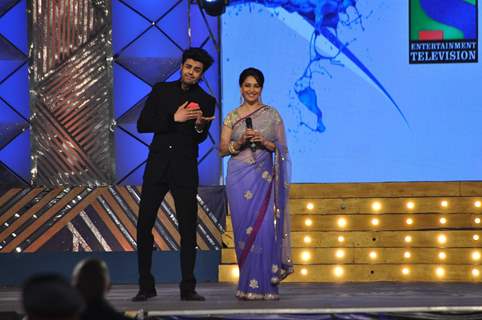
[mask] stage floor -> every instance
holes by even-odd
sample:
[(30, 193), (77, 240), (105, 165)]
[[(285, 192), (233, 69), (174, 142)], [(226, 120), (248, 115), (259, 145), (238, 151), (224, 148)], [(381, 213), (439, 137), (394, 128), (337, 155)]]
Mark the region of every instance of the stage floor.
[[(206, 297), (206, 302), (188, 302), (180, 301), (177, 284), (157, 285), (158, 296), (143, 303), (133, 303), (129, 299), (137, 293), (137, 287), (133, 285), (117, 285), (113, 287), (108, 296), (109, 301), (119, 310), (134, 312), (143, 308), (150, 315), (174, 315), (187, 316), (251, 314), (306, 314), (361, 313), (450, 312), (473, 312), (482, 314), (482, 285), (475, 283), (382, 283), (300, 284), (292, 283), (282, 284), (280, 288), (281, 299), (277, 301), (239, 301), (234, 297), (235, 288), (234, 284), (216, 283), (206, 283), (198, 285), (198, 292)], [(0, 312), (12, 311), (21, 312), (20, 295), (20, 288), (2, 287), (0, 291)]]

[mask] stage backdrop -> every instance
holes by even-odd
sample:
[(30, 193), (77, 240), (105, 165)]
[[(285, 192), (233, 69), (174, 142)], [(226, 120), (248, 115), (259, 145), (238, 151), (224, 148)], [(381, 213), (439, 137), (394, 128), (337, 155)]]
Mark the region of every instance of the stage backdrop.
[[(249, 66), (260, 67), (266, 78), (262, 101), (277, 108), (285, 120), (293, 164), (293, 182), (353, 182), (475, 180), (482, 180), (482, 127), (479, 122), (482, 117), (482, 68), (480, 63), (463, 63), (478, 57), (474, 48), (480, 28), (477, 23), (482, 17), (477, 10), (478, 0), (454, 1), (408, 0), (294, 1), (249, 1), (233, 0), (222, 18), (222, 72), (224, 116), (240, 104), (238, 77), (240, 71)], [(411, 57), (419, 64), (410, 64), (409, 53), (410, 42), (415, 43), (428, 39), (441, 44), (436, 47), (437, 55), (430, 52)], [(454, 43), (459, 49), (454, 51), (446, 43)], [(437, 57), (445, 58), (445, 63), (437, 63)], [(410, 36), (410, 18), (412, 23)]]
[[(152, 134), (137, 134), (136, 121), (154, 82), (178, 80), (182, 50), (190, 46), (202, 46), (215, 58), (215, 62), (205, 75), (201, 85), (219, 101), (220, 94), (219, 77), (219, 60), (218, 17), (203, 16), (197, 4), (186, 0), (152, 1), (122, 0), (35, 1), (19, 0), (2, 0), (0, 4), (0, 189), (6, 190), (12, 187), (71, 185), (93, 186), (116, 184), (140, 185)], [(201, 185), (219, 185), (221, 163), (216, 147), (219, 137), (219, 103), (216, 109), (216, 119), (211, 127), (208, 138), (200, 147), (199, 164)]]

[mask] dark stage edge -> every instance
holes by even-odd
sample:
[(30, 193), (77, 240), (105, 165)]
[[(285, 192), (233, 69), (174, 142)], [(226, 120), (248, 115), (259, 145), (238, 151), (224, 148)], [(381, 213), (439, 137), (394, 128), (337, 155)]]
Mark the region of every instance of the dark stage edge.
[[(322, 284), (292, 283), (282, 284), (280, 288), (281, 299), (277, 301), (239, 301), (234, 297), (235, 285), (222, 283), (199, 283), (198, 292), (207, 298), (205, 302), (188, 302), (179, 300), (178, 284), (157, 284), (158, 296), (145, 302), (137, 303), (131, 302), (130, 298), (137, 293), (137, 285), (115, 285), (108, 296), (109, 301), (119, 310), (128, 311), (130, 315), (139, 314), (155, 319), (191, 319), (200, 318), (223, 319), (266, 319), (278, 315), (275, 319), (426, 319), (482, 319), (482, 285), (477, 283), (348, 283), (338, 284), (328, 283)], [(16, 311), (21, 314), (20, 291), (19, 287), (2, 287), (0, 291), (0, 312)], [(344, 315), (341, 317), (326, 317), (337, 314)], [(379, 318), (368, 316), (371, 315), (386, 315)], [(417, 315), (426, 314), (428, 317), (417, 317)]]

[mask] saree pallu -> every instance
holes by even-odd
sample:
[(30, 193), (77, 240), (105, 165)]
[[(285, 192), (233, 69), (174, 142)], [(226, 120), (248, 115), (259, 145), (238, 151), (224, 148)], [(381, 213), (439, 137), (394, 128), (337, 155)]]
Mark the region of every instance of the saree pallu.
[(252, 153), (249, 161), (244, 157), (237, 158), (233, 157), (229, 160), (226, 185), (234, 234), (235, 246), (239, 269), (239, 281), (236, 296), (241, 299), (254, 300), (271, 300), (279, 298), (278, 287), (279, 282), (294, 270), (290, 255), (289, 221), (287, 209), (288, 181), (286, 164), (288, 164), (287, 147), (277, 144), (274, 159), (271, 152), (261, 149), (252, 152), (248, 150), (243, 151)]

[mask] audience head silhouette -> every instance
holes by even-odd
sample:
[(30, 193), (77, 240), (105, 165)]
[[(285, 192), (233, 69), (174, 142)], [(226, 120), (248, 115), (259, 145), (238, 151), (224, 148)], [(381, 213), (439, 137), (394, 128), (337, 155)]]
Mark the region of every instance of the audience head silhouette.
[(86, 259), (78, 263), (73, 272), (73, 284), (79, 291), (87, 303), (94, 301), (102, 300), (111, 286), (109, 272), (106, 263), (97, 259)]
[(22, 290), (22, 304), (28, 320), (73, 320), (78, 319), (81, 311), (84, 305), (82, 298), (75, 288), (72, 287), (68, 281), (58, 274), (41, 274), (30, 277), (24, 284)]

